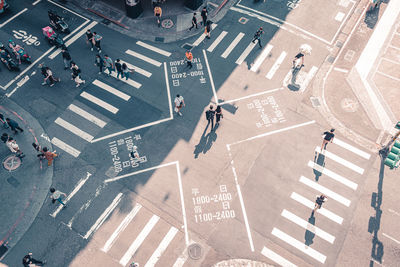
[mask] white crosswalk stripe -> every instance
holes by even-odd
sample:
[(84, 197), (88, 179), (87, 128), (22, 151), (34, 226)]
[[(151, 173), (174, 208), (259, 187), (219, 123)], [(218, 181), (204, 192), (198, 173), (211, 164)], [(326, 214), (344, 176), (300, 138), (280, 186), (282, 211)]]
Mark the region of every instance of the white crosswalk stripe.
[(171, 227), (167, 234), (166, 234), (161, 242), (150, 258), (145, 265), (145, 267), (154, 267), (160, 258), (167, 248), (170, 243), (178, 232), (178, 229), (174, 227)]
[(226, 58), (227, 58), (232, 51), (244, 36), (245, 34), (241, 32), (240, 32), (231, 43), (226, 50), (222, 53), (221, 57)]
[[(141, 84), (129, 78), (127, 81), (125, 78), (117, 78), (117, 72), (115, 71), (111, 73), (110, 76), (115, 78), (128, 84), (129, 85), (138, 89), (142, 86)], [(105, 68), (104, 73), (105, 73), (109, 74), (108, 73), (108, 72)]]
[(317, 146), (314, 150), (318, 153), (320, 153), (326, 157), (333, 160), (338, 163), (362, 175), (364, 173), (364, 169), (342, 158), (327, 150), (322, 150), (321, 152), (321, 147)]
[(229, 32), (224, 31), (223, 30), (220, 34), (214, 41), (207, 50), (209, 52), (213, 52), (214, 50), (222, 40), (227, 34)]
[(155, 52), (165, 56), (168, 57), (172, 54), (171, 53), (162, 49), (156, 47), (148, 44), (141, 41), (137, 41), (136, 44), (148, 49)]
[(268, 44), (263, 50), (260, 55), (256, 58), (255, 62), (251, 68), (250, 70), (254, 72), (258, 72), (257, 71), (263, 62), (270, 53), (273, 47), (273, 45)]
[(299, 92), (304, 92), (305, 90), (308, 86), (311, 81), (316, 73), (318, 69), (318, 67), (314, 66), (313, 65), (310, 71), (309, 70), (306, 77), (302, 83), (301, 83)]
[[(202, 33), (198, 39), (196, 39), (196, 41), (191, 45), (194, 47), (198, 46), (201, 42), (205, 39), (206, 35), (205, 33)], [(217, 26), (218, 25), (214, 23), (212, 24), (211, 25), (211, 30), (215, 29)]]
[(281, 266), (286, 267), (296, 267), (298, 266), (294, 264), (284, 258), (278, 254), (273, 251), (269, 249), (264, 246), (261, 252), (261, 254), (270, 259)]
[(136, 52), (129, 49), (125, 51), (125, 53), (135, 57), (153, 65), (159, 67), (163, 64), (162, 63), (158, 61), (148, 57), (142, 54)]
[(82, 130), (70, 123), (59, 117), (55, 120), (56, 125), (57, 124), (60, 125), (60, 126), (88, 142), (92, 142), (91, 141), (94, 137)]
[(80, 151), (67, 144), (61, 140), (56, 137), (54, 137), (51, 139), (51, 143), (68, 153), (74, 157), (78, 157), (80, 155)]
[(284, 51), (283, 51), (275, 62), (274, 64), (268, 73), (267, 72), (266, 78), (270, 80), (271, 80), (276, 72), (279, 68), (282, 63), (286, 57), (287, 53)]
[(333, 143), (340, 146), (345, 149), (354, 153), (368, 160), (369, 160), (371, 155), (349, 144), (341, 140), (336, 137), (333, 139)]
[(130, 96), (108, 85), (96, 79), (96, 80), (93, 81), (93, 84), (102, 89), (126, 101), (128, 101), (130, 98)]
[(133, 69), (135, 73), (138, 73), (148, 78), (150, 78), (152, 75), (152, 73), (145, 70), (139, 67), (125, 61), (121, 60), (120, 59), (121, 63), (125, 63), (129, 69)]
[(82, 97), (99, 106), (114, 114), (116, 114), (119, 110), (119, 109), (96, 97), (86, 92), (83, 92), (79, 95)]
[(68, 105), (68, 109), (79, 115), (89, 121), (93, 123), (101, 128), (103, 128), (107, 123), (100, 119), (88, 112), (73, 104)]
[(236, 61), (235, 63), (239, 65), (243, 63), (243, 62), (250, 53), (254, 47), (255, 47), (256, 43), (250, 42), (249, 44), (239, 57)]

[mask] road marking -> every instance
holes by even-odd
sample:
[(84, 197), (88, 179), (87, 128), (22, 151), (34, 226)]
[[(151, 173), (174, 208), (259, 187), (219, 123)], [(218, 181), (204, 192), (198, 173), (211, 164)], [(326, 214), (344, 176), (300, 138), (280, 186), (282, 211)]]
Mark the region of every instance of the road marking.
[[(343, 220), (343, 218), (328, 210), (322, 207), (316, 211), (318, 213), (339, 224), (342, 224)], [(314, 205), (315, 203), (300, 195), (294, 192), (292, 192), (291, 197), (294, 200), (313, 210), (314, 209)]]
[(400, 241), (396, 240), (396, 239), (384, 233), (382, 233), (382, 235), (390, 239), (396, 243), (400, 245)]
[(328, 242), (332, 244), (334, 243), (335, 237), (312, 224), (299, 217), (291, 212), (284, 209), (281, 214), (281, 216), (282, 216), (296, 224), (301, 227), (313, 233)]
[(55, 120), (55, 123), (67, 130), (88, 142), (90, 142), (94, 137), (82, 130), (70, 123), (59, 117)]
[(269, 90), (262, 92), (249, 95), (235, 99), (231, 100), (223, 101), (224, 102), (219, 102), (219, 105), (227, 104), (230, 103), (235, 102), (246, 99), (261, 95), (270, 93), (278, 91), (283, 90), (283, 87), (279, 88)]
[[(115, 71), (113, 72), (112, 72), (110, 76), (116, 78), (116, 79), (121, 81), (131, 86), (137, 88), (135, 89), (139, 89), (141, 86), (141, 84), (129, 78), (127, 81), (125, 78), (117, 78), (117, 72)], [(106, 72), (106, 70), (105, 68), (104, 73), (107, 73), (109, 72)]]
[(264, 246), (261, 252), (261, 254), (273, 261), (279, 265), (285, 267), (297, 267), (297, 266), (276, 253), (269, 249)]
[[(177, 259), (174, 264), (173, 267), (183, 267), (185, 263), (188, 258), (188, 251), (187, 253), (188, 246), (186, 246), (182, 253)], [(190, 244), (193, 244), (194, 243), (193, 240), (190, 240)]]
[(154, 214), (151, 218), (128, 249), (120, 260), (119, 263), (124, 266), (128, 265), (127, 264), (136, 252), (144, 240), (148, 235), (160, 218)]
[(300, 86), (300, 91), (303, 92), (304, 92), (307, 87), (313, 78), (316, 73), (318, 69), (318, 67), (314, 66), (312, 66), (311, 70), (308, 72), (306, 77)]
[(137, 58), (147, 62), (158, 67), (160, 67), (162, 63), (146, 56), (136, 52), (129, 49), (124, 52), (126, 53)]
[(255, 47), (256, 43), (250, 42), (249, 44), (239, 57), (236, 61), (235, 63), (239, 65), (242, 64), (245, 59), (250, 53), (254, 47)]
[(346, 69), (335, 67), (334, 66), (333, 70), (344, 73), (347, 73), (350, 72)]
[(368, 160), (369, 160), (371, 155), (349, 144), (344, 142), (339, 139), (335, 137), (333, 140), (333, 143), (342, 147), (343, 148), (348, 150)]
[(108, 85), (96, 79), (96, 80), (93, 81), (93, 84), (118, 97), (126, 101), (128, 101), (130, 98), (130, 96)]
[(322, 263), (325, 263), (326, 259), (326, 256), (317, 251), (301, 242), (290, 236), (280, 230), (276, 228), (273, 228), (272, 233), (272, 234), (288, 244), (299, 250), (309, 256)]
[[(202, 33), (196, 40), (192, 45), (194, 47), (198, 46), (201, 42), (205, 39), (206, 35), (205, 33)], [(217, 26), (217, 24), (213, 24), (215, 23), (211, 24), (211, 31), (214, 30)]]
[(256, 72), (266, 58), (269, 54), (271, 51), (273, 47), (273, 45), (268, 44), (266, 48), (263, 49), (262, 53), (258, 56), (250, 70), (254, 72)]
[(161, 242), (150, 258), (144, 266), (145, 267), (154, 267), (160, 258), (167, 248), (170, 243), (178, 232), (178, 229), (174, 227), (171, 227), (167, 234), (166, 234)]
[(213, 51), (216, 47), (222, 40), (227, 34), (229, 32), (224, 31), (223, 30), (220, 34), (214, 41), (207, 50), (209, 52), (213, 52)]
[(180, 168), (179, 161), (176, 161), (176, 168), (178, 179), (179, 190), (180, 194), (181, 202), (182, 213), (184, 225), (185, 235), (185, 241), (187, 247), (189, 244), (189, 239), (187, 222), (185, 206), (184, 202), (184, 198), (182, 180), (180, 170)]
[(398, 82), (400, 82), (400, 78), (395, 77), (393, 76), (380, 71), (376, 71), (376, 73), (386, 77), (394, 80)]
[[(72, 192), (67, 196), (63, 202), (66, 204), (68, 203), (70, 199), (74, 196), (85, 183), (89, 178), (92, 174), (88, 172), (85, 178), (81, 178), (78, 182), (76, 186), (74, 188)], [(63, 209), (63, 205), (60, 204), (56, 210), (52, 213), (49, 215), (55, 218), (59, 212)]]
[(88, 112), (73, 104), (68, 105), (68, 109), (72, 111), (76, 114), (95, 124), (101, 128), (103, 128), (107, 123), (91, 114)]
[(209, 75), (212, 91), (214, 96), (214, 100), (216, 104), (217, 106), (218, 104), (218, 99), (214, 83), (213, 78), (209, 65), (207, 55), (204, 49), (203, 48), (203, 53), (207, 68)]
[(67, 144), (59, 139), (55, 137), (53, 137), (51, 141), (51, 143), (55, 145), (68, 153), (74, 157), (78, 157), (80, 153), (81, 152), (71, 146)]
[(245, 34), (241, 32), (240, 32), (231, 43), (228, 47), (223, 53), (222, 55), (221, 53), (221, 57), (226, 58), (227, 58), (232, 51), (244, 36)]
[(331, 159), (344, 166), (362, 175), (364, 173), (364, 169), (342, 158), (326, 150), (322, 150), (321, 152), (321, 149), (318, 145), (315, 149), (316, 153), (320, 153), (326, 157)]
[[(169, 80), (168, 78), (167, 65), (165, 61), (164, 63), (164, 70), (166, 86), (167, 90), (168, 102), (169, 104), (170, 118), (168, 118), (165, 120), (173, 119), (172, 102), (170, 88)], [(153, 122), (156, 124), (157, 124), (157, 122)]]
[(345, 17), (345, 13), (341, 12), (338, 12), (335, 17), (334, 19), (337, 21), (342, 22), (344, 17)]
[(40, 2), (42, 1), (40, 0), (38, 0), (34, 2), (33, 1), (32, 5), (35, 5), (39, 3)]
[(119, 193), (114, 199), (110, 205), (107, 208), (96, 221), (85, 235), (83, 238), (86, 239), (90, 237), (92, 233), (96, 231), (104, 222), (116, 207), (120, 201), (123, 194), (124, 193)]
[(28, 8), (25, 8), (19, 12), (4, 22), (5, 23), (0, 24), (0, 28), (1, 28), (6, 25), (6, 24), (10, 22), (17, 17), (28, 10)]
[(274, 75), (279, 68), (285, 58), (287, 54), (285, 51), (283, 51), (278, 58), (270, 70), (265, 77), (270, 80), (271, 80)]
[(142, 206), (138, 203), (136, 203), (136, 204), (129, 214), (127, 214), (127, 215), (116, 229), (109, 238), (106, 242), (104, 246), (101, 250), (106, 253), (108, 252), (120, 234), (120, 233), (124, 231), (131, 221), (136, 215), (138, 213)]
[(160, 54), (165, 56), (168, 57), (172, 54), (171, 53), (162, 49), (156, 47), (148, 44), (141, 41), (137, 41), (136, 44), (143, 47)]
[(299, 181), (308, 186), (331, 198), (344, 205), (348, 207), (350, 206), (351, 202), (350, 200), (340, 195), (321, 185), (303, 176), (301, 176), (299, 180)]
[(87, 18), (67, 8), (57, 3), (50, 0), (46, 0), (49, 2), (63, 9), (68, 11), (73, 14), (86, 20), (88, 20)]
[(114, 114), (116, 114), (119, 110), (119, 109), (113, 106), (98, 98), (86, 92), (83, 92), (79, 95), (82, 97), (103, 108)]
[(125, 63), (129, 69), (133, 69), (135, 73), (138, 73), (148, 78), (151, 77), (152, 73), (149, 72), (141, 68), (127, 62), (122, 60), (120, 60), (122, 65), (122, 63)]

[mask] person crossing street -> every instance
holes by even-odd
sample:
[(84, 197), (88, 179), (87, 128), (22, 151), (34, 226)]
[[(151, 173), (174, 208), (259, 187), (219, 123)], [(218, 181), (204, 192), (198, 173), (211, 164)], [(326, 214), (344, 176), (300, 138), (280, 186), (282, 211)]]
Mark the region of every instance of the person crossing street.
[(185, 54), (187, 63), (187, 67), (191, 68), (193, 67), (192, 64), (193, 56), (190, 50), (187, 50)]
[(261, 36), (264, 32), (262, 27), (260, 27), (256, 32), (254, 35), (252, 42), (252, 43), (256, 43), (255, 42), (257, 39), (260, 48), (262, 48), (261, 40)]
[(321, 208), (322, 204), (328, 200), (326, 196), (322, 194), (318, 196), (317, 197), (315, 203), (314, 209), (313, 209), (312, 214), (313, 216), (316, 210)]
[(331, 142), (332, 144), (335, 135), (334, 134), (335, 129), (333, 127), (329, 132), (327, 131), (323, 133), (324, 138), (322, 143), (321, 150), (322, 152), (322, 150), (326, 150), (326, 147), (329, 142)]
[(179, 111), (184, 107), (185, 107), (185, 105), (184, 98), (178, 94), (177, 94), (174, 100), (175, 108), (176, 109), (174, 109), (176, 113), (178, 113), (181, 117), (182, 115), (183, 114)]
[(207, 121), (208, 121), (208, 124), (212, 123), (211, 124), (211, 131), (213, 130), (214, 126), (214, 122), (215, 110), (214, 110), (212, 105), (210, 105), (208, 110), (205, 112)]
[(69, 67), (70, 69), (71, 57), (67, 49), (68, 48), (63, 48), (62, 51), (62, 56), (64, 64), (64, 68), (66, 71)]
[(190, 32), (195, 26), (197, 30), (198, 28), (196, 14), (197, 13), (194, 13), (192, 19), (191, 24), (192, 24), (190, 28), (189, 27)]
[(50, 187), (50, 194), (51, 192), (50, 199), (51, 197), (53, 204), (56, 200), (57, 201), (65, 207), (66, 207), (66, 204), (64, 203), (62, 198), (67, 196), (66, 194), (52, 187), (51, 189)]

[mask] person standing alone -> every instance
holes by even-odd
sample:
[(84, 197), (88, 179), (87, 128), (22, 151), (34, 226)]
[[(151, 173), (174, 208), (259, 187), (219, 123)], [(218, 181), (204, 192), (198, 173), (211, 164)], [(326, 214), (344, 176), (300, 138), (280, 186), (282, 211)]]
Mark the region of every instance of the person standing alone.
[(184, 98), (178, 94), (177, 94), (174, 100), (175, 108), (176, 109), (174, 109), (176, 113), (178, 113), (181, 117), (182, 115), (183, 114), (179, 111), (185, 106)]

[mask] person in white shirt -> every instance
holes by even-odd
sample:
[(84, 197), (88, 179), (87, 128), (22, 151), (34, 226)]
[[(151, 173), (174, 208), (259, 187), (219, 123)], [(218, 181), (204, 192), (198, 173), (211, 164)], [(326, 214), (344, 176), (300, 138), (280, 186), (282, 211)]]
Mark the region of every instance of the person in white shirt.
[(21, 158), (25, 157), (24, 153), (21, 151), (18, 145), (15, 140), (11, 137), (9, 137), (8, 141), (6, 143), (7, 146), (13, 154), (14, 152), (18, 158), (23, 159)]
[(177, 94), (175, 99), (174, 101), (175, 105), (175, 109), (174, 109), (176, 113), (178, 113), (181, 117), (182, 115), (183, 114), (179, 111), (185, 106), (184, 98), (178, 94)]
[(66, 197), (67, 195), (64, 193), (60, 191), (55, 189), (56, 188), (50, 188), (51, 196), (50, 194), (50, 198), (54, 201), (53, 202), (57, 201), (63, 205), (65, 208), (66, 204), (62, 201), (62, 196)]

